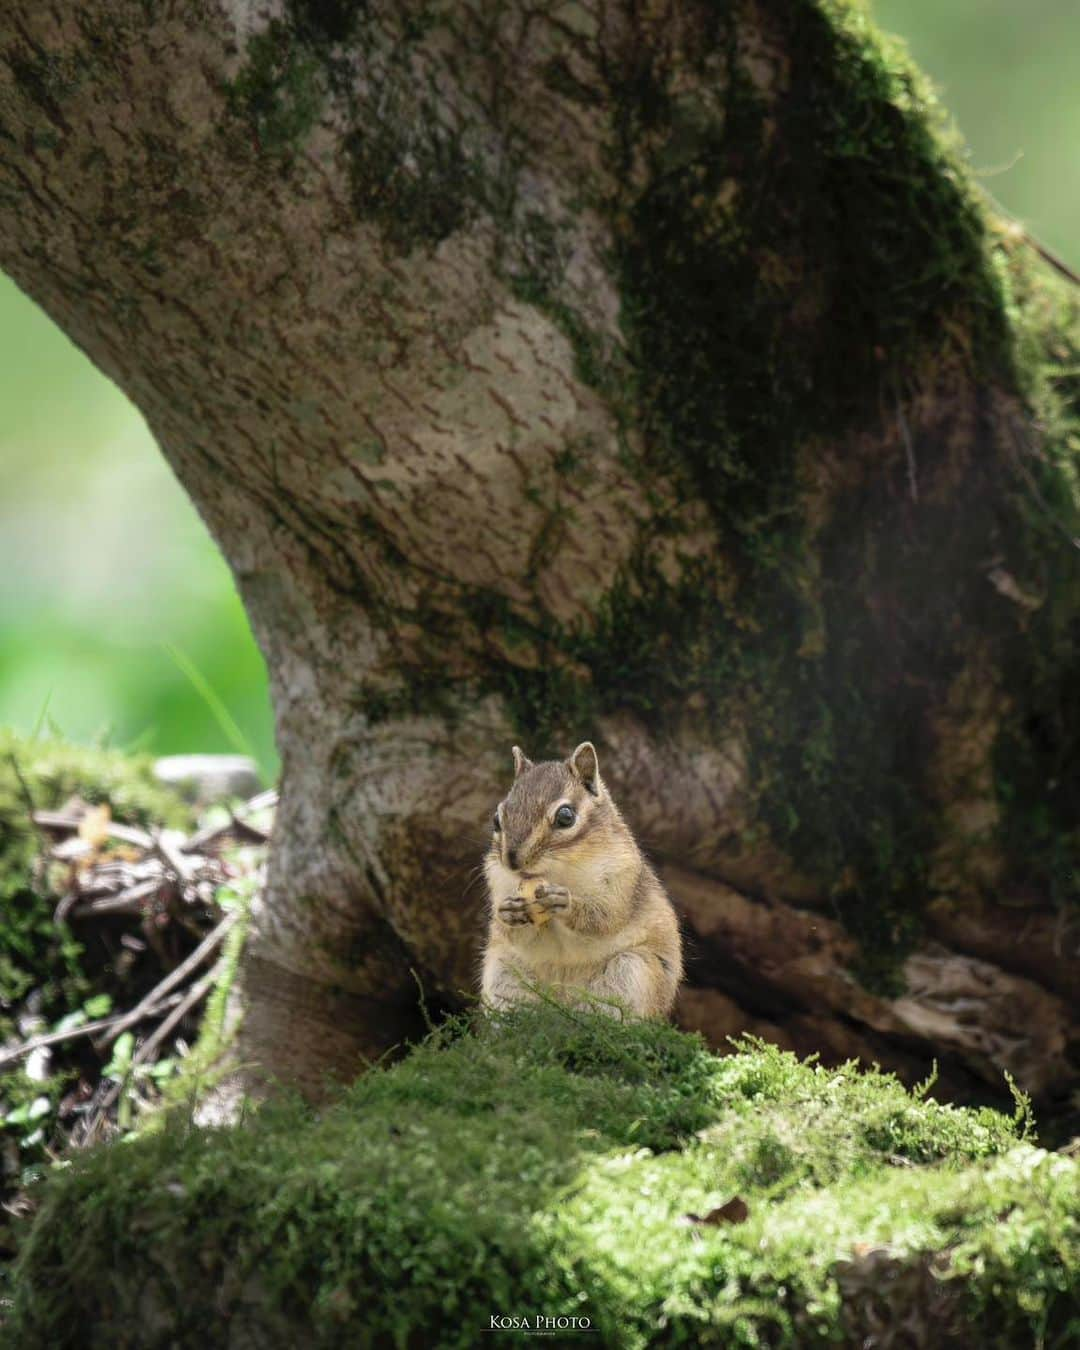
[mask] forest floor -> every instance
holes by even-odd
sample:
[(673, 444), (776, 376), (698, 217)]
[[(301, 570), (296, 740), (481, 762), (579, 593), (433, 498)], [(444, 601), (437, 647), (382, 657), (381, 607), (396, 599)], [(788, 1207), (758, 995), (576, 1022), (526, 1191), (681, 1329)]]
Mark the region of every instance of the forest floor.
[(826, 1069), (759, 1042), (720, 1057), (675, 1028), (543, 1005), (502, 1016), (465, 1015), (445, 1024), (394, 1066), (373, 1069), (318, 1110), (290, 1100), (261, 1107), (238, 1128), (198, 1129), (182, 1111), (126, 1143), (90, 1149), (43, 1184), (37, 1215), (16, 1266), (10, 1329), (18, 1346), (471, 1346), (543, 1333), (557, 1345), (875, 1346), (1067, 1347), (1080, 1338), (1080, 1158), (1036, 1146), (1022, 1102), (1016, 1115), (948, 1106), (879, 1073)]
[(195, 804), (157, 780), (150, 759), (0, 733), (0, 1203), (0, 1256), (13, 1254), (16, 1230), (33, 1208), (33, 1186), (55, 1163), (90, 1145), (129, 1133), (191, 1082), (197, 1059), (208, 1057), (211, 1025), (223, 1023), (229, 972), (242, 942), (249, 899), (259, 884), (277, 793)]
[(0, 749), (0, 990), (5, 1249), (10, 1260), (0, 1310), (3, 1343), (16, 1347), (467, 1346), (540, 1334), (555, 1345), (791, 1345), (1064, 1347), (1080, 1343), (1080, 1160), (1074, 1147), (1043, 1149), (1021, 1093), (1014, 1114), (945, 1105), (883, 1073), (825, 1068), (752, 1040), (721, 1056), (677, 1029), (545, 1004), (500, 1017), (468, 1012), (442, 1024), (398, 1062), (373, 1069), (318, 1108), (287, 1099), (252, 1109), (236, 1128), (196, 1126), (193, 1099), (222, 1042), (228, 985), (262, 863), (273, 797), (200, 813), (155, 781), (147, 760), (14, 739)]

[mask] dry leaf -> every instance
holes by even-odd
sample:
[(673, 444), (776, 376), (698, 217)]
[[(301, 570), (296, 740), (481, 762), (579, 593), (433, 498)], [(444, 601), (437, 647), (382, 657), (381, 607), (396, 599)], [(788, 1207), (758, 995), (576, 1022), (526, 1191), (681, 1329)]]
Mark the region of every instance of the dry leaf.
[(111, 813), (108, 803), (88, 809), (78, 825), (78, 837), (96, 848), (100, 848), (108, 838)]

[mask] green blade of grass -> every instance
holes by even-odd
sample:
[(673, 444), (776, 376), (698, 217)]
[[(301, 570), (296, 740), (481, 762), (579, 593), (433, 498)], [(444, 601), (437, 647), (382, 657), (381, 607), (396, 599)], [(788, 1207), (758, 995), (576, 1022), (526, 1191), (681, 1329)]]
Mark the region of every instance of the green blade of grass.
[(256, 759), (251, 745), (219, 696), (199, 669), (184, 652), (169, 643), (163, 643), (162, 646), (181, 672), (185, 675), (201, 698), (227, 741), (237, 753)]
[(48, 719), (49, 709), (53, 692), (51, 687), (47, 692), (31, 733), (29, 738), (32, 742), (38, 739)]

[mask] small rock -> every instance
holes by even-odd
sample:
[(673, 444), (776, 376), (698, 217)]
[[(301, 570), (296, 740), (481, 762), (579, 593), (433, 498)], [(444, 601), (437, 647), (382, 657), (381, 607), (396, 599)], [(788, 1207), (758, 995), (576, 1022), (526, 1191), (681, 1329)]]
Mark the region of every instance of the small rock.
[(257, 766), (251, 758), (238, 755), (195, 755), (168, 756), (158, 759), (154, 765), (154, 775), (161, 782), (177, 790), (188, 800), (197, 805), (233, 798), (247, 799), (258, 793), (262, 786)]
[(40, 1046), (28, 1054), (25, 1063), (25, 1072), (28, 1078), (36, 1082), (45, 1082), (50, 1076), (50, 1063), (52, 1056), (52, 1050), (46, 1046)]

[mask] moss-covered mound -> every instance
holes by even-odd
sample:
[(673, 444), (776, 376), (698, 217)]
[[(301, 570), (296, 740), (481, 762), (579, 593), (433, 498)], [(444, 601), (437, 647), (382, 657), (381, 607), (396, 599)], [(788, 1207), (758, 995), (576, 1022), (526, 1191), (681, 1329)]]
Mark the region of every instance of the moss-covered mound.
[(1080, 1162), (1024, 1142), (1017, 1123), (997, 1113), (950, 1108), (908, 1093), (890, 1076), (825, 1070), (756, 1044), (723, 1059), (680, 1032), (540, 1008), (473, 1028), (445, 1028), (395, 1067), (372, 1071), (323, 1111), (275, 1104), (233, 1130), (203, 1130), (176, 1119), (159, 1133), (84, 1156), (43, 1185), (42, 1203), (17, 1268), (8, 1343), (20, 1346), (473, 1346), (515, 1319), (579, 1319), (547, 1323), (556, 1344), (752, 1346), (826, 1343), (989, 1346), (1066, 1345), (1080, 1337)]

